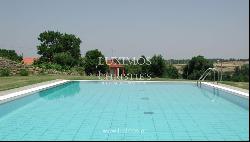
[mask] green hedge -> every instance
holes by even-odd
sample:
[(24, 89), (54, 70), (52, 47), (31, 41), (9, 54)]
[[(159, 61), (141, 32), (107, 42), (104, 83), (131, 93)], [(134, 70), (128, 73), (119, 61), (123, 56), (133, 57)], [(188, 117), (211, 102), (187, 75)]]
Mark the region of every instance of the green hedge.
[(19, 74), (22, 76), (28, 76), (29, 74), (28, 70), (26, 69), (21, 69)]
[(10, 76), (11, 75), (10, 71), (11, 70), (7, 68), (4, 68), (0, 69), (0, 75), (1, 77), (6, 76)]

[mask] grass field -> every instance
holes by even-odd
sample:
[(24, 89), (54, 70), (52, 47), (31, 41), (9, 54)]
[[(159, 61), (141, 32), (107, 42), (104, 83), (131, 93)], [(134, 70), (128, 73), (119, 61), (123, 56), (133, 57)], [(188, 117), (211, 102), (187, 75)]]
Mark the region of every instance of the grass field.
[(224, 81), (220, 82), (220, 83), (232, 86), (245, 89), (248, 90), (249, 90), (249, 82), (233, 82), (227, 81)]
[[(62, 75), (33, 75), (28, 76), (14, 76), (4, 77), (0, 77), (0, 91), (7, 90), (33, 84), (42, 82), (47, 81), (58, 79), (75, 80), (98, 80), (98, 77), (96, 76), (80, 76)], [(221, 82), (221, 83), (237, 87), (249, 90), (249, 82)], [(159, 78), (153, 78), (150, 80), (155, 81), (186, 81), (182, 79), (177, 79)]]
[(91, 76), (78, 76), (60, 75), (35, 75), (33, 76), (14, 76), (4, 77), (0, 77), (0, 91), (7, 90), (15, 88), (22, 87), (24, 86), (33, 84), (42, 82), (47, 81), (58, 79), (76, 80), (81, 80), (79, 79), (85, 80), (89, 80), (98, 79), (97, 77)]

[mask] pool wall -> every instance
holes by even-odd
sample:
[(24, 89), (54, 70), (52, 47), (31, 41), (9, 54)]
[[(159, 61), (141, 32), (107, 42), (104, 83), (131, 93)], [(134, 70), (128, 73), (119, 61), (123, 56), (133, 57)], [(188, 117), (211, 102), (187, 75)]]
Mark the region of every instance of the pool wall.
[(65, 83), (70, 82), (69, 80), (62, 80), (60, 81), (59, 81), (52, 83), (47, 84), (39, 86), (33, 88), (27, 89), (20, 91), (19, 91), (12, 93), (0, 96), (0, 104), (15, 100), (19, 98), (27, 96), (33, 94), (33, 93), (48, 89), (56, 86), (61, 85)]

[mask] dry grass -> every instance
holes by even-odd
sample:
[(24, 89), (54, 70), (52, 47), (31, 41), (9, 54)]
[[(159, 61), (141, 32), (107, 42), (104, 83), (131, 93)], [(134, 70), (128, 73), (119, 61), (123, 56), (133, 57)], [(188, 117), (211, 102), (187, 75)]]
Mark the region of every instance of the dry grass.
[[(239, 66), (239, 67), (245, 64), (249, 64), (249, 62), (247, 61), (229, 61), (225, 62), (222, 62), (222, 71), (225, 72), (233, 72), (236, 67)], [(180, 71), (183, 69), (186, 64), (172, 64)], [(219, 69), (221, 68), (221, 64), (219, 63), (214, 63), (214, 67), (218, 68)]]
[(220, 83), (232, 86), (244, 89), (249, 90), (249, 82), (235, 82), (227, 81), (224, 81), (220, 82)]

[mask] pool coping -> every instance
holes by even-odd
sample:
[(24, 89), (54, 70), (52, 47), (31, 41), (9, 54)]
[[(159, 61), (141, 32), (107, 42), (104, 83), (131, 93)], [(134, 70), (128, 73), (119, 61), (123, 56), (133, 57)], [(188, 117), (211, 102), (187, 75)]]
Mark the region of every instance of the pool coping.
[(241, 91), (244, 89), (239, 90), (239, 88), (237, 91), (235, 87), (230, 87), (228, 84), (227, 86), (219, 84), (214, 84), (210, 82), (202, 82), (202, 84), (212, 87), (214, 87), (228, 92), (234, 95), (236, 95), (244, 98), (249, 99), (249, 91), (248, 93), (246, 92)]
[(158, 81), (154, 80), (156, 81), (146, 80), (148, 81), (144, 80), (70, 80), (71, 81), (84, 81), (88, 82), (89, 81), (89, 82), (93, 81), (97, 82), (95, 81), (102, 82), (160, 82), (158, 83), (163, 82), (180, 83), (180, 82), (183, 83), (196, 83), (196, 81), (191, 81), (193, 80), (187, 81), (181, 80), (177, 81), (179, 80), (175, 81), (177, 80), (169, 81)]
[[(6, 103), (7, 102), (12, 101), (16, 99), (30, 95), (36, 92), (37, 92), (51, 88), (65, 83), (69, 82), (69, 80), (51, 80), (53, 81), (49, 81), (36, 84), (30, 85), (23, 87), (9, 90), (1, 92), (4, 93), (6, 92), (6, 94), (0, 96), (0, 104)], [(13, 91), (14, 89), (14, 93)]]
[[(35, 92), (37, 92), (51, 88), (56, 86), (61, 85), (68, 82), (75, 81), (94, 82), (98, 81), (99, 82), (132, 82), (130, 83), (142, 82), (146, 83), (153, 82), (157, 83), (155, 82), (162, 83), (160, 82), (173, 83), (195, 83), (195, 81), (144, 81), (138, 80), (134, 81), (126, 80), (51, 80), (54, 82), (49, 81), (44, 84), (39, 85), (39, 82), (38, 84), (30, 85), (24, 89), (22, 91), (22, 87), (21, 86), (21, 90), (15, 91), (13, 92), (9, 90), (5, 91), (2, 91), (8, 93), (5, 95), (0, 95), (0, 104), (8, 102), (16, 99), (19, 98), (30, 95)], [(234, 89), (220, 85), (215, 84), (208, 82), (202, 82), (202, 84), (220, 89), (227, 91), (235, 95), (243, 97), (249, 99), (249, 93), (244, 92), (239, 90)], [(14, 90), (16, 89), (11, 89)]]

